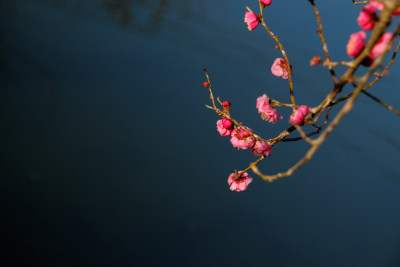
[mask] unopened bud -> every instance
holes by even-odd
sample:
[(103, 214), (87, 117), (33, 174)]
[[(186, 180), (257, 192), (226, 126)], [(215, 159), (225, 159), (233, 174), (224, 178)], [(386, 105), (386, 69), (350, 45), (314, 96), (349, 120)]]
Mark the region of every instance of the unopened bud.
[(225, 118), (222, 118), (222, 124), (225, 129), (229, 129), (231, 128), (233, 124), (232, 123), (229, 119)]
[(320, 56), (314, 56), (310, 61), (310, 65), (312, 66), (316, 66), (322, 62), (322, 60)]
[(223, 100), (222, 105), (224, 108), (229, 108), (231, 104), (229, 101), (224, 101)]

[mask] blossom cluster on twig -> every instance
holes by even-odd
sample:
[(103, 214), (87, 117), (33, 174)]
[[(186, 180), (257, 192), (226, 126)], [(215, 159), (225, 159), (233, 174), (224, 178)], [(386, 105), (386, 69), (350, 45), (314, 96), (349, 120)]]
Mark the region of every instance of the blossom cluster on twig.
[[(365, 4), (356, 20), (362, 30), (351, 34), (346, 47), (347, 54), (354, 60), (336, 62), (332, 62), (328, 49), (319, 12), (313, 0), (309, 0), (317, 19), (318, 28), (317, 32), (320, 38), (325, 59), (318, 55), (309, 60), (312, 67), (321, 64), (329, 69), (334, 86), (318, 106), (297, 105), (294, 96), (293, 69), (282, 43), (266, 24), (263, 13), (264, 8), (271, 5), (272, 0), (258, 0), (260, 12), (259, 15), (246, 6), (244, 21), (250, 31), (254, 31), (260, 24), (275, 41), (282, 56), (275, 59), (271, 67), (271, 72), (274, 76), (288, 80), (290, 103), (285, 103), (269, 98), (266, 93), (256, 99), (256, 108), (262, 119), (268, 122), (273, 123), (283, 118), (275, 108), (280, 107), (292, 108), (292, 113), (288, 120), (291, 126), (275, 137), (269, 139), (265, 139), (256, 134), (253, 130), (234, 119), (231, 115), (231, 103), (227, 101), (222, 102), (217, 98), (221, 108), (217, 108), (211, 85), (211, 81), (206, 69), (204, 69), (207, 79), (202, 85), (208, 89), (213, 106), (205, 106), (215, 111), (221, 118), (217, 123), (217, 130), (221, 136), (230, 137), (231, 145), (239, 149), (250, 149), (255, 156), (260, 156), (245, 169), (231, 173), (228, 178), (228, 183), (232, 191), (244, 191), (253, 180), (246, 171), (251, 170), (264, 180), (270, 182), (292, 175), (300, 166), (309, 161), (317, 150), (342, 119), (352, 108), (357, 98), (361, 92), (389, 110), (400, 116), (400, 112), (366, 91), (387, 73), (388, 69), (393, 63), (400, 46), (400, 41), (393, 53), (391, 60), (381, 72), (374, 72), (377, 68), (381, 67), (384, 59), (396, 40), (396, 35), (400, 34), (400, 22), (392, 33), (387, 31), (392, 19), (400, 15), (400, 0), (353, 1), (354, 4)], [(258, 169), (257, 165), (271, 154), (272, 147), (279, 142), (297, 141), (304, 140), (310, 144), (310, 148), (298, 162), (284, 172), (271, 175), (265, 175)], [(346, 101), (332, 121), (328, 123), (331, 108), (342, 101)], [(351, 94), (340, 96), (343, 88), (346, 84), (351, 84), (355, 88)], [(347, 70), (342, 76), (338, 77), (334, 69), (338, 65), (346, 66)], [(365, 73), (359, 77), (354, 76), (355, 72), (361, 65), (367, 67)], [(304, 133), (303, 125), (310, 125), (316, 129), (310, 133)], [(300, 136), (288, 138), (294, 132), (298, 132)], [(325, 119), (317, 126), (325, 112)], [(317, 138), (311, 140), (311, 136), (319, 134)], [(369, 80), (374, 74), (375, 78), (369, 82)], [(369, 38), (367, 32), (371, 32)]]

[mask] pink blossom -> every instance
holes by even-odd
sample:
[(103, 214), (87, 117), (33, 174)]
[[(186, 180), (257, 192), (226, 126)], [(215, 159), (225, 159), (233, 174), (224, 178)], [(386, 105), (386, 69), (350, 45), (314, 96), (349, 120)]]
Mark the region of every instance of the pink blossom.
[(350, 35), (350, 38), (348, 43), (346, 47), (348, 55), (351, 57), (356, 57), (361, 53), (364, 48), (364, 42), (366, 38), (366, 33), (362, 31), (360, 31)]
[(256, 141), (256, 142), (253, 148), (252, 147), (252, 152), (257, 156), (270, 156), (271, 154), (271, 147), (267, 142), (261, 141)]
[(285, 59), (280, 58), (276, 58), (271, 68), (271, 70), (272, 74), (278, 77), (282, 77), (284, 79), (288, 79), (289, 76), (287, 66)]
[[(392, 40), (393, 34), (391, 33), (384, 33), (372, 49), (370, 56), (373, 60), (374, 59), (378, 56), (385, 50), (388, 43), (389, 42)], [(393, 44), (393, 42), (389, 45), (388, 49), (390, 50)]]
[(304, 118), (310, 110), (310, 107), (303, 105), (302, 104), (295, 112), (295, 113), (290, 116), (289, 123), (300, 125), (303, 123)]
[(360, 25), (362, 29), (367, 30), (372, 30), (375, 25), (375, 23), (378, 19), (375, 9), (372, 4), (367, 4), (369, 5), (364, 6), (361, 11), (357, 20), (358, 24)]
[(270, 5), (272, 0), (260, 0), (260, 3), (264, 5), (265, 6), (269, 6)]
[(379, 10), (382, 11), (384, 7), (384, 4), (376, 1), (370, 1), (370, 5)]
[(257, 107), (258, 111), (261, 115), (261, 116), (264, 120), (268, 120), (271, 123), (273, 123), (283, 118), (282, 117), (270, 104), (270, 101), (266, 94), (265, 94), (262, 96), (257, 98), (256, 109)]
[(230, 136), (232, 133), (232, 128), (227, 127), (229, 128), (224, 127), (223, 121), (224, 117), (222, 120), (218, 120), (217, 123), (217, 129), (221, 136)]
[[(256, 140), (253, 135), (251, 135), (247, 132), (245, 130), (241, 129), (240, 130), (234, 129), (231, 134), (231, 138), (230, 140), (233, 146), (239, 148), (246, 149), (250, 148), (254, 146)], [(246, 127), (245, 128), (251, 132), (253, 132), (250, 128)]]
[(270, 100), (266, 94), (263, 95), (257, 98), (256, 105), (257, 110), (258, 108), (259, 113), (265, 112), (264, 111), (264, 106), (268, 106), (270, 105), (269, 102)]
[(245, 191), (250, 183), (251, 183), (253, 179), (249, 176), (247, 172), (246, 172), (242, 174), (242, 171), (239, 171), (238, 174), (241, 174), (240, 178), (236, 180), (235, 181), (236, 175), (235, 173), (230, 174), (227, 181), (231, 191), (235, 191), (239, 192), (241, 191)]
[(244, 22), (247, 23), (248, 27), (248, 28), (250, 31), (254, 29), (258, 26), (259, 22), (259, 16), (257, 16), (257, 14), (253, 12), (246, 12), (245, 15)]

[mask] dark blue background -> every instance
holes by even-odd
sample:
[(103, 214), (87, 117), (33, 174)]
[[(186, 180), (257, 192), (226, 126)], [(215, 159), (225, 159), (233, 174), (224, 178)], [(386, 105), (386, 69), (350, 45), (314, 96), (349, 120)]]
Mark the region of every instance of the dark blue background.
[[(327, 140), (312, 160), (291, 177), (269, 184), (256, 177), (245, 193), (230, 192), (226, 179), (234, 169), (241, 169), (256, 158), (250, 152), (233, 149), (228, 139), (220, 137), (216, 130), (217, 115), (203, 106), (209, 102), (208, 91), (202, 87), (204, 65), (208, 68), (216, 95), (232, 102), (232, 114), (265, 138), (272, 137), (288, 126), (288, 111), (280, 110), (285, 118), (272, 126), (259, 119), (255, 106), (256, 98), (264, 93), (283, 102), (289, 102), (287, 81), (274, 77), (269, 70), (274, 59), (280, 56), (272, 39), (260, 27), (250, 33), (243, 22), (245, 4), (257, 11), (257, 1), (197, 0), (114, 0), (90, 1), (2, 0), (0, 4), (0, 83), (1, 163), (0, 198), (2, 205), (1, 258), (16, 265), (87, 266), (95, 265), (116, 266), (400, 266), (400, 173), (397, 166), (400, 157), (399, 118), (362, 95), (351, 112)], [(316, 54), (322, 55), (315, 16), (307, 0), (299, 1), (274, 1), (265, 11), (267, 22), (282, 41), (293, 66), (296, 97), (298, 103), (314, 106), (333, 88), (328, 71), (321, 67), (309, 67), (309, 60)], [(333, 60), (348, 60), (345, 49), (350, 33), (360, 30), (355, 20), (362, 6), (354, 6), (350, 0), (317, 1)], [(301, 141), (294, 143), (280, 143), (273, 148), (273, 155), (260, 165), (261, 171), (271, 174), (287, 169), (303, 155), (309, 145)], [(390, 72), (371, 92), (396, 107), (400, 107), (398, 72), (399, 66), (396, 62)]]

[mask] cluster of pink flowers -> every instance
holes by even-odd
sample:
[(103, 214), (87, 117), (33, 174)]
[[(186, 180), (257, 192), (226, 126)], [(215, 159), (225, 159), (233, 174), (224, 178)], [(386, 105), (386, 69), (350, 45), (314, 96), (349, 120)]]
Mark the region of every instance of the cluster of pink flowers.
[[(258, 156), (263, 156), (261, 155), (267, 156), (271, 155), (271, 146), (267, 143), (263, 141), (259, 141), (255, 138), (252, 130), (246, 126), (238, 128), (234, 128), (233, 122), (225, 117), (217, 121), (217, 130), (221, 136), (231, 136), (230, 141), (233, 146), (238, 148), (245, 149), (250, 149), (251, 147), (253, 153)], [(230, 104), (227, 100), (223, 103), (228, 103)]]
[(239, 179), (235, 180), (236, 174), (234, 173), (230, 174), (227, 181), (228, 181), (228, 185), (230, 186), (230, 190), (239, 192), (242, 191), (246, 190), (248, 186), (252, 181), (253, 179), (249, 176), (247, 172), (243, 173), (241, 172), (243, 171), (239, 171), (238, 174), (240, 175)]
[[(272, 66), (271, 65), (271, 70), (272, 74), (278, 77), (280, 77), (284, 79), (288, 79), (289, 76), (287, 64), (286, 60), (282, 58), (276, 58)], [(292, 67), (291, 69), (291, 75), (292, 73)]]
[(217, 129), (221, 136), (229, 136), (231, 137), (230, 141), (233, 146), (237, 148), (244, 149), (250, 149), (251, 147), (253, 153), (258, 156), (271, 156), (271, 146), (267, 143), (263, 141), (259, 141), (254, 137), (253, 132), (250, 128), (246, 127), (234, 129), (233, 124), (230, 120), (226, 118), (221, 118), (223, 119), (217, 121)]
[[(254, 135), (252, 130), (245, 126), (235, 128), (233, 122), (229, 119), (224, 117), (217, 121), (217, 130), (221, 136), (231, 136), (230, 141), (233, 146), (237, 148), (244, 149), (251, 149), (255, 156), (271, 156), (271, 146), (267, 142), (258, 140)], [(228, 177), (228, 183), (232, 191), (242, 191), (246, 190), (248, 185), (252, 180), (246, 172), (242, 174), (239, 179), (235, 180), (236, 174), (234, 173)], [(227, 101), (223, 101), (221, 105), (225, 108), (223, 112), (227, 112), (229, 109), (231, 104)], [(262, 97), (263, 101), (257, 99), (257, 106), (262, 102), (266, 101), (269, 106), (269, 99), (265, 95)], [(278, 114), (279, 115), (270, 115), (272, 120), (277, 117), (282, 117)]]
[(300, 125), (303, 123), (304, 119), (304, 118), (310, 110), (310, 107), (303, 105), (301, 105), (290, 117), (289, 122), (293, 124)]
[[(358, 23), (361, 28), (366, 31), (372, 30), (374, 27), (376, 22), (379, 18), (376, 12), (376, 9), (381, 11), (384, 6), (382, 3), (375, 1), (371, 1), (368, 5), (364, 6), (361, 11), (357, 20)], [(346, 47), (347, 53), (349, 56), (355, 58), (362, 52), (365, 47), (366, 34), (364, 31), (360, 31), (350, 35), (349, 41)], [(387, 45), (393, 38), (392, 33), (384, 33), (378, 41), (374, 46), (372, 50), (368, 59), (362, 63), (368, 67), (378, 55), (379, 56), (385, 49)], [(400, 14), (400, 8), (393, 13), (393, 16), (396, 16)], [(390, 50), (392, 45), (391, 44), (389, 48)]]
[(282, 117), (270, 104), (270, 100), (265, 93), (263, 96), (257, 98), (256, 107), (257, 108), (259, 113), (264, 120), (268, 120), (271, 123), (273, 123), (281, 119), (282, 119)]

